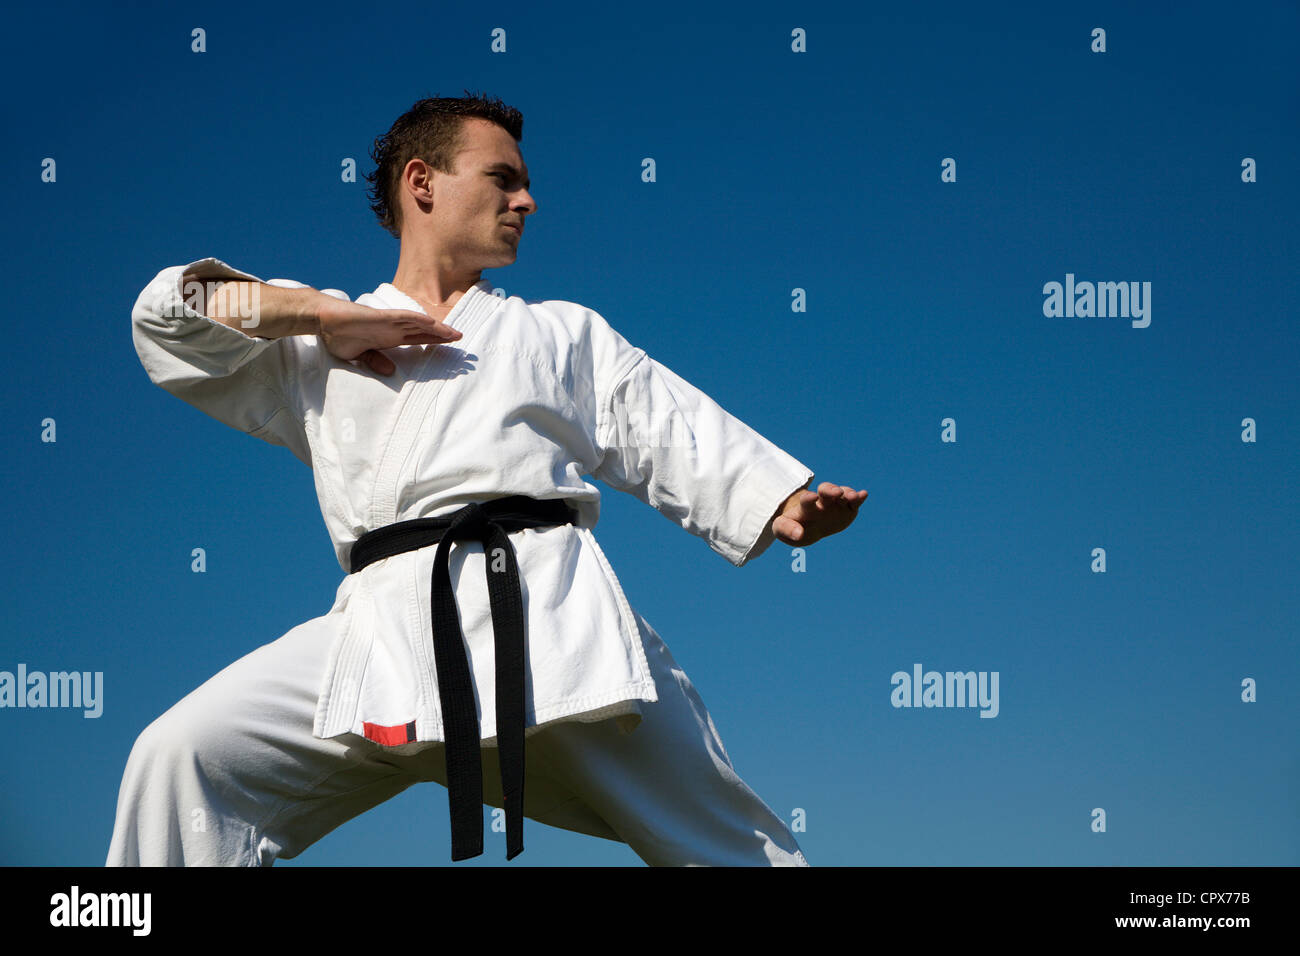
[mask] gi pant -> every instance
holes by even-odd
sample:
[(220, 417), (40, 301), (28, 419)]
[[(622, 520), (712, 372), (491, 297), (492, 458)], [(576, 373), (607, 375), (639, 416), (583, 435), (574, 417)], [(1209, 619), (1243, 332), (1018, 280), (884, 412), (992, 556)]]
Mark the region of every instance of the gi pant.
[[(312, 736), (314, 713), (336, 622), (323, 616), (307, 622), (230, 665), (173, 706), (140, 734), (126, 764), (106, 866), (272, 865), (277, 858), (293, 858), (340, 825), (419, 782), (447, 783), (442, 744), (403, 756), (355, 734), (324, 740)], [(643, 718), (636, 730), (624, 735), (613, 720), (557, 723), (528, 736), (524, 815), (543, 824), (626, 843), (649, 865), (808, 865), (787, 825), (736, 775), (702, 700), (657, 633), (634, 611), (660, 700), (640, 703)], [(494, 807), (503, 806), (495, 747), (483, 748), (483, 801)], [(487, 842), (484, 851), (504, 853), (504, 843)]]

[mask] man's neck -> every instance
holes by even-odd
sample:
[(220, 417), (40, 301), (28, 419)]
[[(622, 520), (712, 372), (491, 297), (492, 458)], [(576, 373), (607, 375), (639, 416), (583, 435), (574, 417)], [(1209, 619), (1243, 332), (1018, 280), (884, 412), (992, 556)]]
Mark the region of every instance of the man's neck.
[(430, 305), (447, 308), (454, 306), (461, 296), (481, 278), (481, 270), (469, 272), (454, 269), (448, 264), (441, 263), (433, 256), (416, 259), (404, 246), (396, 273), (390, 284), (403, 293), (426, 306)]

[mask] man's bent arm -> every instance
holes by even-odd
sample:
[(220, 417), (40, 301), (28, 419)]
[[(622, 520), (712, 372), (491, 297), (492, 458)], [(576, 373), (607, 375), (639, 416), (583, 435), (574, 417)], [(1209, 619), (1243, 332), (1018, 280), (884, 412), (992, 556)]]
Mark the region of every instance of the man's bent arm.
[[(145, 286), (131, 309), (132, 337), (142, 365), (155, 384), (221, 422), (273, 444), (286, 446), (304, 463), (311, 465), (311, 450), (300, 415), (297, 388), (304, 351), (315, 347), (314, 336), (285, 334), (275, 339), (258, 336), (261, 330), (250, 326), (267, 324), (259, 314), (255, 324), (249, 307), (231, 309), (240, 318), (221, 320), (208, 317), (208, 300), (223, 282), (244, 282), (250, 293), (294, 291), (302, 284), (284, 279), (271, 280), (277, 288), (265, 288), (261, 279), (209, 256), (183, 265), (164, 268)], [(276, 331), (298, 327), (281, 323)]]

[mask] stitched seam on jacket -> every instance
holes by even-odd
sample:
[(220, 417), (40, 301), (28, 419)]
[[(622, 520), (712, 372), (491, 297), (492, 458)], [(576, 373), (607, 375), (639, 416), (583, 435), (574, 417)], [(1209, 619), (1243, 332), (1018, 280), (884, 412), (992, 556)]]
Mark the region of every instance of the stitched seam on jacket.
[[(597, 409), (596, 434), (596, 445), (598, 451), (603, 452), (607, 450), (602, 437), (610, 418), (610, 408), (615, 394), (622, 383), (640, 364), (644, 360), (650, 358), (644, 350), (638, 348), (636, 357), (631, 361), (626, 369), (616, 377), (614, 383), (603, 398)], [(601, 465), (598, 461), (596, 467)]]

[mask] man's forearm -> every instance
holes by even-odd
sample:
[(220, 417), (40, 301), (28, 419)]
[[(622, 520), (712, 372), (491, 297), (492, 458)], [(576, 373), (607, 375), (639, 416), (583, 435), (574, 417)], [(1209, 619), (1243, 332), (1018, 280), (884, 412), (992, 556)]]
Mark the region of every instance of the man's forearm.
[(323, 293), (311, 288), (285, 288), (252, 281), (215, 279), (187, 274), (184, 278), (184, 290), (188, 301), (194, 292), (201, 293), (195, 308), (206, 316), (251, 336), (273, 339), (291, 335), (310, 335), (319, 333), (318, 307)]

